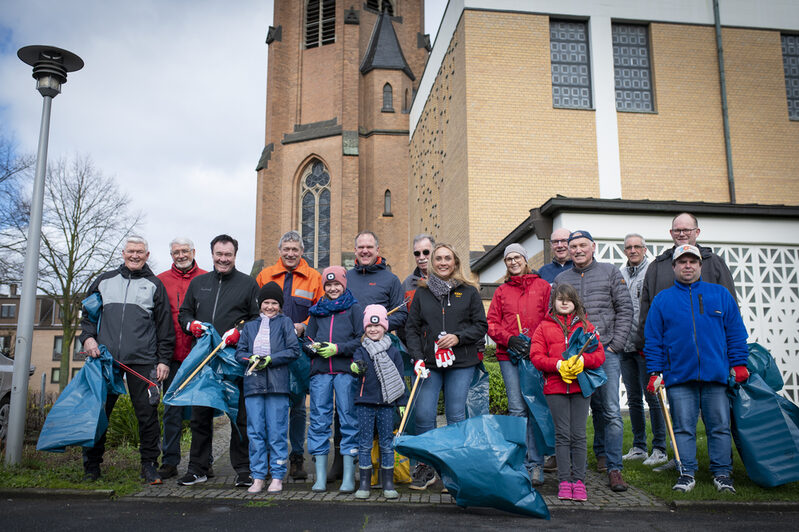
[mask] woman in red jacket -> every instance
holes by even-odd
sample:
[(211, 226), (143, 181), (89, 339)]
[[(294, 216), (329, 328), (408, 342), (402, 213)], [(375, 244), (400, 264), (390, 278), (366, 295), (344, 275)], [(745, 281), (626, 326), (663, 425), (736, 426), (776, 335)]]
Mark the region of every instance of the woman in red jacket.
[(536, 330), (532, 338), (531, 358), (535, 367), (544, 373), (546, 381), (544, 389), (555, 427), (555, 445), (558, 470), (559, 488), (558, 499), (581, 501), (587, 500), (585, 481), (587, 447), (586, 442), (586, 426), (590, 397), (583, 396), (575, 376), (584, 369), (596, 369), (605, 361), (604, 350), (600, 342), (594, 351), (585, 353), (573, 363), (563, 359), (562, 353), (568, 348), (570, 336), (577, 327), (582, 327), (585, 332), (595, 331), (595, 327), (587, 320), (584, 307), (576, 290), (569, 284), (558, 284), (554, 290), (551, 312)]
[[(510, 416), (528, 417), (526, 466), (533, 485), (538, 486), (544, 483), (543, 457), (536, 448), (532, 420), (521, 392), (518, 359), (518, 355), (529, 357), (529, 339), (548, 312), (551, 287), (549, 283), (540, 278), (538, 274), (531, 272), (527, 262), (527, 250), (519, 244), (515, 243), (507, 246), (504, 252), (504, 261), (507, 269), (504, 283), (496, 289), (487, 314), (488, 334), (497, 344), (496, 357), (499, 363), (505, 385)], [(509, 348), (514, 356), (509, 356)]]

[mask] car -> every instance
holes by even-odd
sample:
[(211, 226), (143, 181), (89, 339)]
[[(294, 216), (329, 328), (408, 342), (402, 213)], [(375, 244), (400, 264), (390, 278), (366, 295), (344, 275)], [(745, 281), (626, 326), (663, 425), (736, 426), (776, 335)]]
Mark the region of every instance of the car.
[[(7, 435), (10, 412), (10, 402), (12, 386), (13, 368), (14, 360), (0, 353), (0, 441), (4, 441)], [(36, 367), (32, 365), (29, 371), (29, 376), (33, 375)]]

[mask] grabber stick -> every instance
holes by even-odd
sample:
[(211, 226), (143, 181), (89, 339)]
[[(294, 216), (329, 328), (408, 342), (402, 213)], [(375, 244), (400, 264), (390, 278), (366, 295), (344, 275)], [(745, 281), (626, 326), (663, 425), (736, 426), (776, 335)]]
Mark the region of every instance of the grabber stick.
[(405, 411), (403, 416), (398, 430), (396, 436), (399, 436), (403, 431), (405, 427), (417, 389), (419, 383), (421, 379), (420, 375), (417, 374), (406, 406)]
[(682, 466), (677, 445), (672, 423), (672, 421), (666, 402), (665, 387), (661, 386), (657, 390), (657, 395), (663, 415), (669, 434), (674, 452), (676, 466), (681, 476), (683, 473)]
[[(181, 391), (211, 359), (217, 352), (225, 346), (225, 342), (223, 339), (220, 343), (202, 362), (177, 389), (175, 392), (175, 395)], [(245, 320), (241, 320), (236, 326), (237, 329)]]
[(520, 317), (517, 313), (516, 316), (517, 325), (519, 330), (519, 335), (523, 334), (522, 329), (521, 320), (520, 322)]

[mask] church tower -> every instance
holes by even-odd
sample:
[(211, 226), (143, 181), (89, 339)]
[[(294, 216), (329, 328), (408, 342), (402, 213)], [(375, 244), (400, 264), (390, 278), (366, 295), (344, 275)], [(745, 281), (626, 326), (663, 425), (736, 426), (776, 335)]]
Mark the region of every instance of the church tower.
[(354, 263), (353, 238), (360, 230), (371, 230), (379, 236), (381, 253), (400, 277), (408, 273), (409, 226), (408, 211), (409, 178), (408, 111), (430, 50), (429, 36), (424, 35), (424, 0), (368, 0), (361, 3), (331, 0), (274, 0), (274, 21), (266, 38), (269, 46), (265, 146), (258, 164), (255, 251), (256, 266), (277, 261), (277, 242), (284, 232), (297, 229), (303, 237), (305, 257), (311, 266), (321, 269), (334, 263), (349, 267)]

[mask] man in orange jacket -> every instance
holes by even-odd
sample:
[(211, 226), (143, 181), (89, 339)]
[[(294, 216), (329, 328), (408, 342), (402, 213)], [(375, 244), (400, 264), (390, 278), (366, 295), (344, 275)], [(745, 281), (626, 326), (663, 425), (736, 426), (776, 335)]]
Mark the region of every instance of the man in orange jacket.
[[(298, 336), (303, 336), (309, 313), (310, 307), (317, 302), (324, 292), (321, 274), (310, 266), (302, 257), (304, 246), (300, 234), (295, 231), (289, 231), (282, 236), (278, 244), (279, 258), (275, 264), (265, 268), (258, 274), (256, 281), (261, 287), (272, 280), (283, 289), (284, 295), (283, 313), (292, 319)], [(291, 446), (289, 475), (296, 480), (307, 479), (307, 474), (304, 469), (304, 449), (306, 418), (305, 402), (303, 398), (290, 406), (289, 437)]]

